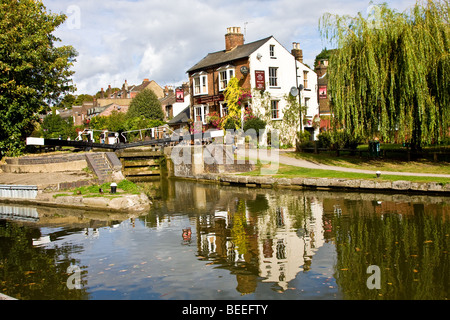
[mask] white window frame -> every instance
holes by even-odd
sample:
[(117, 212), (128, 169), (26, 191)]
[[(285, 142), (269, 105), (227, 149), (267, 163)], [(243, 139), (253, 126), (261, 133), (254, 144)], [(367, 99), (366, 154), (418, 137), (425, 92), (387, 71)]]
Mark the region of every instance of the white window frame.
[(200, 115), (201, 121), (203, 125), (206, 125), (206, 117), (209, 112), (209, 105), (195, 105), (194, 108), (194, 122), (198, 122), (197, 118), (199, 115), (198, 113), (200, 109)]
[[(220, 117), (224, 117), (228, 115), (229, 110), (228, 109), (227, 103), (224, 101), (223, 101), (219, 103), (220, 105)], [(223, 111), (226, 110), (226, 113)]]
[(277, 87), (279, 86), (278, 79), (278, 67), (269, 67), (269, 87)]
[(305, 70), (304, 69), (303, 74), (304, 80), (303, 78), (304, 89), (309, 89), (308, 86), (308, 74), (309, 72)]
[(275, 53), (275, 45), (270, 45), (269, 48), (269, 54), (271, 58), (276, 58)]
[(228, 83), (235, 75), (235, 67), (231, 65), (227, 65), (217, 69), (219, 76), (219, 91), (222, 91), (226, 89), (228, 85)]
[(203, 95), (208, 94), (208, 88), (207, 73), (203, 71), (193, 75), (193, 86), (194, 96)]
[[(280, 120), (281, 118), (280, 101), (281, 100), (271, 100), (271, 119), (274, 120)], [(274, 117), (274, 111), (276, 110), (277, 112), (277, 116), (279, 117)], [(276, 109), (275, 109), (274, 108), (274, 104), (276, 104)]]

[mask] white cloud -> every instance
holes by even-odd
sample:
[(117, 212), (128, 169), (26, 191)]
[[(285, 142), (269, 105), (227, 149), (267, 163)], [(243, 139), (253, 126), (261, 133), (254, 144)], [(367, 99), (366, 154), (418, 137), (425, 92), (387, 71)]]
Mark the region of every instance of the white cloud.
[[(246, 31), (246, 42), (252, 42), (273, 34), (289, 51), (293, 42), (300, 42), (304, 53), (305, 62), (311, 64), (324, 45), (318, 34), (318, 19), (326, 12), (355, 15), (358, 11), (364, 12), (369, 5), (369, 1), (353, 0), (349, 1), (325, 0), (320, 2), (312, 0), (295, 1), (291, 0), (252, 0), (248, 1), (232, 0), (227, 1), (217, 0), (170, 0), (166, 1), (122, 0), (81, 0), (75, 1), (43, 0), (49, 10), (56, 13), (62, 12), (68, 15), (68, 21), (56, 31), (56, 35), (62, 39), (64, 44), (72, 44), (79, 53), (74, 69), (76, 72), (73, 78), (78, 88), (78, 93), (94, 93), (109, 84), (120, 87), (126, 78), (129, 84), (140, 84), (145, 77), (154, 80), (161, 85), (180, 83), (187, 80), (186, 70), (196, 63), (208, 53), (224, 49), (224, 35), (228, 26), (239, 26)], [(408, 6), (414, 4), (415, 0), (392, 0), (390, 6), (402, 11)], [(79, 8), (79, 25), (75, 20), (77, 11), (73, 9)]]

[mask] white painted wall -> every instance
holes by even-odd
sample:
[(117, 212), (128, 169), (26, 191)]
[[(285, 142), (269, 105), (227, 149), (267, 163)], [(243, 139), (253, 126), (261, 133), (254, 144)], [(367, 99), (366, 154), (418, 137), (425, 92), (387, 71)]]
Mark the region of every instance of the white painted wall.
[[(284, 97), (289, 94), (292, 87), (298, 87), (298, 85), (303, 84), (303, 71), (308, 71), (308, 90), (301, 90), (301, 97), (302, 105), (305, 105), (305, 98), (309, 98), (309, 104), (308, 111), (306, 116), (312, 118), (319, 113), (319, 108), (317, 96), (317, 77), (316, 73), (305, 65), (295, 60), (294, 56), (275, 39), (272, 37), (256, 51), (250, 55), (250, 64), (251, 88), (256, 88), (255, 71), (260, 70), (265, 72), (266, 92), (270, 93), (271, 99), (279, 100), (280, 118), (283, 119), (283, 113), (287, 103)], [(278, 87), (273, 87), (269, 86), (269, 67), (274, 67), (278, 68)], [(255, 112), (262, 112), (261, 107), (261, 102), (257, 100), (257, 95), (253, 95), (252, 106)], [(270, 46), (275, 45), (275, 52), (274, 57), (270, 57)], [(300, 128), (291, 128), (292, 134), (295, 138), (295, 131)]]
[(177, 115), (187, 107), (190, 105), (190, 94), (185, 94), (184, 98), (184, 102), (175, 102), (173, 105), (173, 117), (177, 116)]

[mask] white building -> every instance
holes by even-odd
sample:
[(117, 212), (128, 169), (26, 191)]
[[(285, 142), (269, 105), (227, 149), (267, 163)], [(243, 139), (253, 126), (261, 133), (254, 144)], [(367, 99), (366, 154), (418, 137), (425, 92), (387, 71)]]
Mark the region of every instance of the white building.
[[(273, 121), (282, 121), (284, 116), (285, 111), (288, 106), (286, 98), (291, 92), (292, 88), (297, 88), (296, 94), (302, 106), (306, 106), (306, 114), (302, 114), (302, 121), (298, 121), (302, 128), (288, 128), (284, 127), (283, 133), (295, 138), (295, 132), (301, 129), (309, 131), (315, 140), (319, 132), (318, 128), (314, 128), (314, 122), (319, 116), (319, 108), (317, 90), (317, 74), (303, 63), (303, 56), (298, 43), (293, 43), (293, 48), (291, 52), (284, 48), (274, 37), (270, 37), (266, 42), (250, 55), (249, 60), (251, 69), (259, 72), (251, 80), (251, 85), (253, 93), (252, 108), (260, 114), (267, 112), (267, 105), (262, 108), (263, 99), (255, 99), (258, 95), (257, 91), (263, 88), (266, 95), (270, 95), (270, 111), (269, 130), (275, 125)], [(264, 87), (261, 87), (262, 83), (258, 81), (257, 76), (264, 77)]]

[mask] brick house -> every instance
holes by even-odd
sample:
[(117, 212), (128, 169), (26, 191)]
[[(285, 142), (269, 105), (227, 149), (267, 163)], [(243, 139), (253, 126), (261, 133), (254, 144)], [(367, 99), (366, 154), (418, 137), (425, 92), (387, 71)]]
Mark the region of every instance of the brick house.
[(174, 89), (173, 86), (165, 86), (164, 91), (164, 97), (159, 99), (163, 111), (165, 116), (165, 121), (169, 121), (175, 117), (180, 113), (187, 107), (190, 105), (190, 99), (189, 84), (184, 82), (181, 86)]
[[(206, 126), (208, 113), (215, 112), (222, 117), (226, 115), (228, 110), (223, 94), (229, 80), (233, 77), (238, 77), (240, 86), (244, 89), (251, 91), (253, 97), (242, 104), (241, 115), (246, 107), (250, 106), (256, 114), (264, 113), (261, 95), (262, 91), (270, 95), (270, 106), (263, 106), (270, 108), (271, 120), (283, 122), (283, 112), (287, 105), (286, 97), (293, 87), (298, 88), (301, 83), (304, 88), (300, 91), (301, 103), (307, 106), (307, 112), (304, 116), (304, 129), (312, 132), (314, 137), (318, 132), (313, 126), (313, 121), (318, 115), (317, 74), (303, 63), (303, 55), (298, 43), (295, 43), (291, 53), (286, 49), (272, 36), (253, 42), (244, 44), (244, 37), (239, 27), (229, 27), (225, 36), (225, 50), (210, 53), (187, 71), (189, 78), (191, 94), (191, 110), (192, 120), (200, 121)], [(293, 135), (301, 128), (293, 128)], [(268, 130), (272, 129), (268, 124)]]
[(149, 89), (153, 91), (159, 99), (164, 97), (164, 91), (162, 87), (153, 80), (145, 78), (140, 85), (129, 85), (126, 79), (120, 90), (115, 90), (109, 85), (106, 91), (101, 87), (100, 96), (96, 101), (96, 106), (103, 107), (114, 103), (121, 106), (129, 106), (133, 98), (140, 92), (145, 89)]

